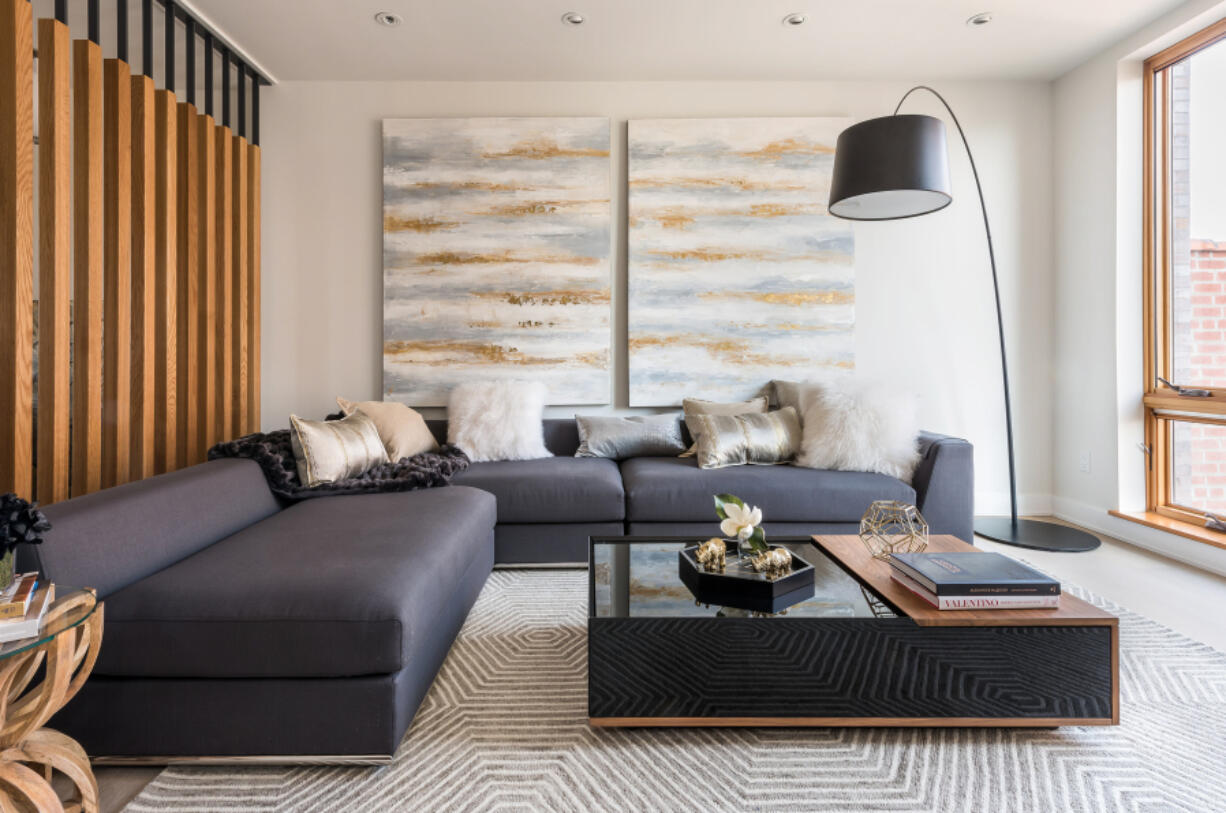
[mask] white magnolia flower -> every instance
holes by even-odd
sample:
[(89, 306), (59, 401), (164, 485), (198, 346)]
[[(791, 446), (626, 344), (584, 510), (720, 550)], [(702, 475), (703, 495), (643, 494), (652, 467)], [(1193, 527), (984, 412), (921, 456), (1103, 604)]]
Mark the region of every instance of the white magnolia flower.
[(754, 530), (762, 521), (762, 513), (759, 507), (741, 506), (729, 502), (724, 507), (727, 518), (722, 521), (720, 526), (721, 532), (727, 536), (745, 540), (753, 534)]

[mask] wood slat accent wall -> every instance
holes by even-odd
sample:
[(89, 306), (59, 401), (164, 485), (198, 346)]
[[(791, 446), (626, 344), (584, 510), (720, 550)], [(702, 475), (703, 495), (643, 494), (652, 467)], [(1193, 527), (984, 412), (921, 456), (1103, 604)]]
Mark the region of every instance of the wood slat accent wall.
[(24, 0), (0, 0), (0, 492), (11, 490), (27, 495), (32, 491), (33, 317), (33, 38), (31, 6)]
[(71, 215), (72, 193), (71, 43), (67, 26), (53, 19), (41, 19), (38, 25), (39, 61), (38, 85), (39, 103), (39, 316), (37, 442), (37, 493), (44, 502), (60, 501), (69, 497), (70, 471), (71, 375), (71, 342), (72, 250)]
[[(36, 64), (32, 4), (26, 0), (0, 0), (0, 493), (11, 490), (46, 504), (204, 461), (211, 445), (259, 428), (260, 154), (246, 139), (145, 76), (133, 76), (126, 61), (105, 58), (101, 46), (86, 39), (72, 40), (66, 24), (39, 19)], [(36, 92), (39, 142), (34, 144)]]
[(75, 496), (94, 492), (102, 487), (102, 406), (104, 278), (103, 223), (104, 150), (103, 125), (103, 61), (101, 48), (90, 40), (80, 39), (73, 42), (74, 58), (73, 119), (74, 140), (73, 181), (74, 186), (73, 423), (71, 494)]

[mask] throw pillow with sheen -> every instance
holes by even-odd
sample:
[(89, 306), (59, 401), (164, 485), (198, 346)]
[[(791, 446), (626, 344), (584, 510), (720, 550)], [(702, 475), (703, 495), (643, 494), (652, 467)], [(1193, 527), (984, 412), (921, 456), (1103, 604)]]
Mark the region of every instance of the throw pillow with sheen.
[(358, 476), (374, 466), (389, 462), (386, 451), (373, 421), (360, 411), (337, 421), (312, 421), (302, 419), (295, 415), (290, 416), (291, 429), (290, 437), (300, 481), (309, 488)]
[(487, 381), (462, 384), (451, 390), (448, 409), (448, 441), (465, 451), (473, 462), (535, 459), (553, 456), (545, 446), (542, 422), (547, 390), (542, 382), (514, 381)]
[(679, 417), (675, 414), (621, 417), (617, 416), (575, 416), (580, 442), (575, 457), (595, 457), (619, 460), (632, 457), (659, 456), (674, 456), (685, 450)]
[(687, 424), (696, 440), (698, 466), (704, 470), (744, 464), (770, 465), (790, 461), (797, 454), (802, 438), (799, 417), (794, 409), (788, 407), (774, 412), (733, 415), (696, 414), (686, 418)]
[(917, 398), (883, 382), (850, 378), (825, 383), (807, 402), (803, 422), (803, 441), (795, 465), (811, 468), (882, 473), (910, 483), (919, 458), (917, 439), (919, 434)]
[(438, 450), (438, 444), (421, 415), (403, 403), (372, 401), (355, 402), (338, 396), (336, 401), (343, 414), (348, 416), (360, 411), (369, 417), (374, 423), (390, 460), (394, 462), (426, 452)]
[(694, 434), (693, 429), (688, 420), (690, 416), (699, 414), (718, 415), (735, 415), (753, 413), (766, 413), (768, 409), (768, 399), (764, 396), (758, 396), (747, 401), (723, 403), (691, 398), (683, 398), (683, 410), (687, 426), (695, 443), (679, 456), (684, 457), (691, 457), (696, 453), (698, 436)]

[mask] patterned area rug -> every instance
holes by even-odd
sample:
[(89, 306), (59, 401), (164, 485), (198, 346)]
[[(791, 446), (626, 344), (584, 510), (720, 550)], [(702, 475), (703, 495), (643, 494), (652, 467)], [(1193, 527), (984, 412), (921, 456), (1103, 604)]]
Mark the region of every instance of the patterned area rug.
[(945, 729), (821, 729), (593, 730), (586, 725), (585, 573), (577, 571), (498, 571), (493, 574), (391, 766), (384, 768), (171, 768), (161, 773), (129, 807), (128, 811), (481, 811), (485, 810), (584, 811), (985, 811), (1226, 811), (1226, 654), (1178, 635), (1148, 619), (1066, 587), (1121, 617), (1122, 725), (1045, 731)]

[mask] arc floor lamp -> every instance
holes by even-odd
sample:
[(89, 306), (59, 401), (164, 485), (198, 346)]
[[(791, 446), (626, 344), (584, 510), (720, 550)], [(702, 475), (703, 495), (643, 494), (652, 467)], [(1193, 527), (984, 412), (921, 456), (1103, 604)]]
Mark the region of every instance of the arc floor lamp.
[(963, 128), (947, 101), (934, 89), (921, 85), (906, 91), (891, 116), (867, 120), (849, 127), (838, 136), (828, 208), (831, 215), (850, 220), (894, 220), (924, 215), (943, 209), (952, 202), (945, 128), (942, 120), (926, 115), (899, 115), (898, 110), (911, 94), (920, 90), (931, 92), (947, 110), (966, 149), (978, 194), (988, 246), (999, 336), (1009, 470), (1011, 506), (1011, 517), (976, 516), (974, 526), (975, 533), (998, 542), (1033, 549), (1071, 552), (1092, 550), (1100, 545), (1099, 540), (1091, 534), (1062, 525), (1018, 518), (1018, 508), (1011, 404), (1000, 292), (989, 220), (977, 168)]

